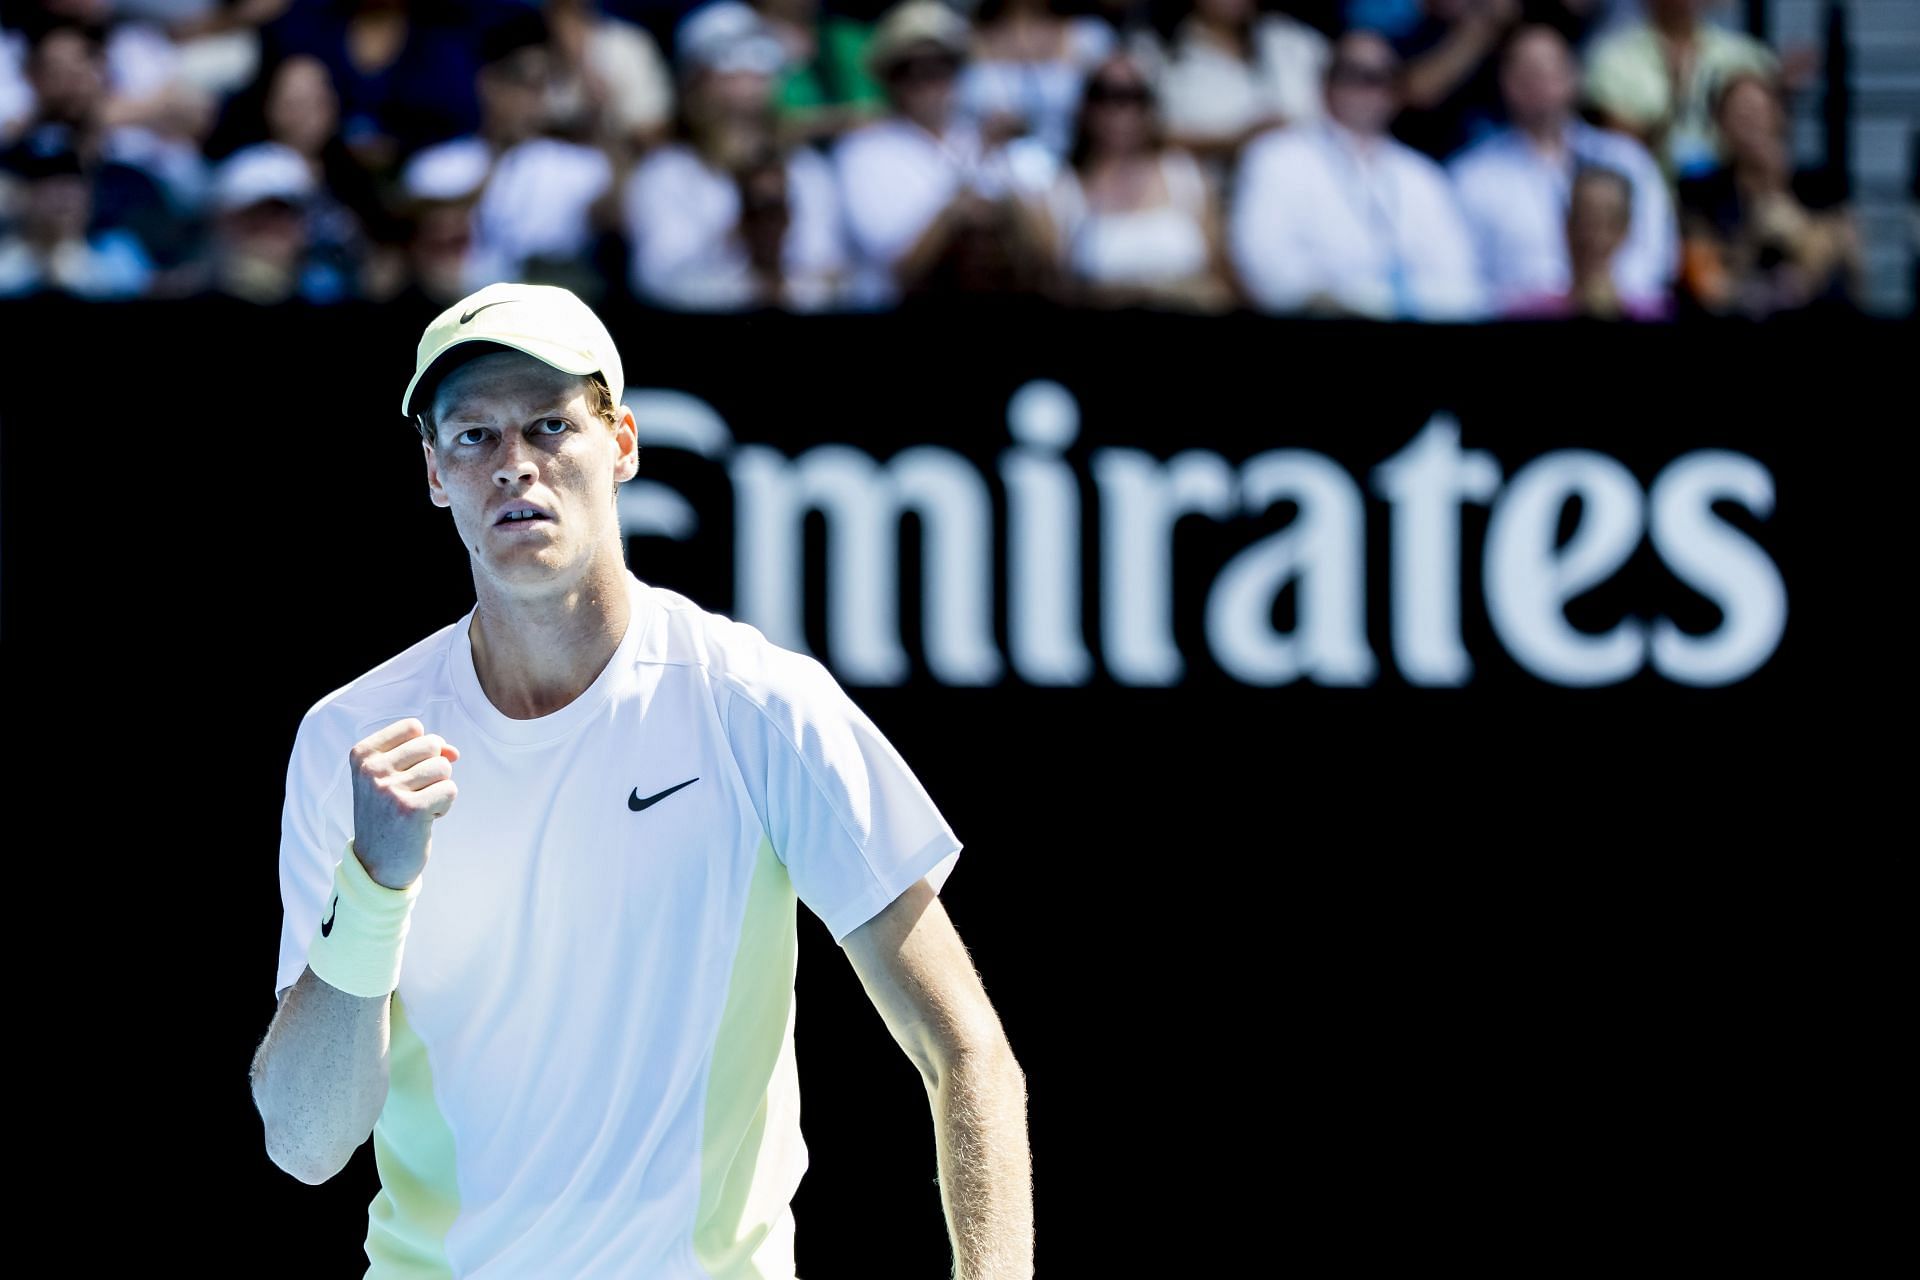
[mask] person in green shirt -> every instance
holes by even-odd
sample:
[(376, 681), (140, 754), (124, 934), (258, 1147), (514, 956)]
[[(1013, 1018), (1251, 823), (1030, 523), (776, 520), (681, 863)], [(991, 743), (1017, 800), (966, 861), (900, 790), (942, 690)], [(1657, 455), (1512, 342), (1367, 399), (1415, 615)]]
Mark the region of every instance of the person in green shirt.
[(755, 0), (755, 6), (781, 43), (787, 54), (786, 69), (778, 78), (773, 95), (776, 113), (788, 142), (825, 143), (852, 128), (878, 118), (885, 113), (885, 94), (866, 68), (867, 52), (871, 37), (871, 25), (846, 16), (820, 13), (820, 0)]

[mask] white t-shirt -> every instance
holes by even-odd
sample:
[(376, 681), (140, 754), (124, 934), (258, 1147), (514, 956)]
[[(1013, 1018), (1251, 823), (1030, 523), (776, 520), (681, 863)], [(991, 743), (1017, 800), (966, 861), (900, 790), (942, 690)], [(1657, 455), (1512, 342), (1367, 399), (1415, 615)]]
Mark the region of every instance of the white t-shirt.
[(614, 656), (589, 688), (561, 710), (528, 721), (506, 717), (486, 698), (473, 668), (466, 615), (318, 701), (300, 722), (288, 769), (280, 864), (284, 915), (275, 990), (297, 981), (352, 832), (349, 748), (372, 731), (411, 715), (459, 748), (457, 801), (435, 825), (393, 1000), (389, 1094), (372, 1136), (383, 1189), (369, 1205), (368, 1277), (627, 1277), (659, 1280), (792, 1280), (792, 1199), (806, 1165), (793, 1043), (796, 901), (805, 901), (839, 942), (923, 876), (939, 890), (962, 846), (904, 761), (819, 662), (628, 573), (632, 618)]
[(1206, 236), (1207, 198), (1204, 175), (1191, 154), (1168, 146), (1158, 159), (1169, 196), (1168, 201), (1145, 208), (1119, 211), (1089, 209), (1076, 171), (1065, 165), (1047, 195), (1047, 210), (1062, 238), (1067, 268), (1077, 278), (1098, 283), (1147, 285), (1177, 282), (1204, 272), (1209, 264), (1209, 247)]

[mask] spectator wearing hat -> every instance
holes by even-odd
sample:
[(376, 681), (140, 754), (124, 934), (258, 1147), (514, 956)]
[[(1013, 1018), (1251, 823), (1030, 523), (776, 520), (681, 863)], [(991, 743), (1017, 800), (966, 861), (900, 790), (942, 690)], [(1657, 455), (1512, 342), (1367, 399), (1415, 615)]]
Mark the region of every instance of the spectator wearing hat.
[(1520, 299), (1564, 292), (1572, 279), (1567, 222), (1574, 172), (1583, 165), (1598, 166), (1625, 177), (1632, 185), (1631, 199), (1623, 204), (1633, 218), (1619, 253), (1611, 256), (1617, 292), (1633, 306), (1658, 310), (1668, 296), (1678, 264), (1678, 239), (1671, 198), (1656, 161), (1641, 144), (1622, 134), (1592, 127), (1574, 115), (1578, 69), (1564, 36), (1545, 24), (1518, 27), (1501, 55), (1501, 88), (1510, 125), (1459, 154), (1448, 167), (1474, 242), (1481, 273), (1497, 310)]
[(1396, 113), (1398, 60), (1385, 38), (1371, 32), (1349, 32), (1336, 42), (1324, 89), (1328, 114), (1321, 122), (1272, 131), (1251, 142), (1244, 153), (1229, 218), (1229, 239), (1235, 266), (1257, 306), (1276, 311), (1330, 311), (1385, 319), (1462, 320), (1482, 315), (1483, 297), (1470, 238), (1445, 173), (1435, 162), (1390, 136), (1386, 129)]
[(614, 221), (615, 165), (598, 147), (548, 136), (555, 65), (547, 25), (538, 12), (526, 11), (489, 28), (482, 38), (482, 65), (475, 79), (483, 113), (479, 132), (424, 149), (408, 162), (402, 174), (402, 190), (414, 202), (473, 202), (473, 235), (465, 273), (468, 289), (507, 279), (546, 280), (597, 297), (603, 288), (590, 262)]
[(52, 291), (94, 300), (136, 297), (146, 290), (153, 270), (136, 236), (118, 228), (90, 232), (92, 189), (77, 154), (69, 150), (42, 152), (19, 148), (10, 155), (6, 175), (13, 183), (14, 227), (0, 242), (0, 298)]
[(1332, 49), (1327, 39), (1310, 26), (1284, 14), (1260, 12), (1254, 0), (1193, 0), (1175, 28), (1157, 87), (1170, 139), (1207, 161), (1221, 177), (1246, 141), (1269, 128), (1317, 120), (1324, 111), (1321, 86)]
[(1145, 71), (1129, 57), (1116, 55), (1097, 67), (1087, 80), (1074, 144), (1043, 205), (1056, 259), (1065, 281), (1064, 299), (1076, 305), (1134, 305), (1220, 311), (1237, 301), (1225, 250), (1218, 198), (1202, 166), (1190, 153), (1166, 143)]
[(634, 293), (660, 305), (689, 309), (726, 310), (771, 306), (800, 310), (819, 310), (835, 303), (847, 264), (832, 169), (808, 146), (782, 146), (775, 123), (773, 91), (785, 60), (783, 47), (761, 15), (740, 0), (716, 0), (687, 15), (676, 38), (681, 75), (681, 110), (676, 140), (645, 157), (628, 178), (623, 199)]
[(970, 57), (960, 74), (956, 89), (959, 107), (989, 139), (1000, 140), (1023, 135), (1032, 137), (1057, 160), (1064, 159), (1070, 144), (1083, 81), (1092, 68), (1116, 48), (1115, 31), (1099, 18), (1056, 13), (1057, 0), (980, 0), (973, 10), (974, 29)]
[(781, 44), (787, 60), (774, 89), (775, 109), (787, 138), (821, 145), (884, 114), (887, 99), (868, 68), (872, 24), (840, 13), (821, 14), (821, 0), (756, 0), (755, 6)]
[(674, 87), (671, 71), (656, 40), (644, 27), (606, 13), (597, 0), (546, 0), (544, 7), (555, 66), (549, 104), (553, 129), (562, 136), (599, 145), (620, 159), (640, 155), (665, 139), (674, 115)]
[(324, 304), (348, 300), (360, 294), (359, 275), (364, 246), (355, 223), (328, 197), (305, 157), (283, 143), (261, 142), (235, 152), (216, 169), (214, 181), (215, 238), (211, 286), (213, 291), (264, 305), (293, 300)]
[(1618, 258), (1629, 241), (1640, 184), (1620, 171), (1591, 164), (1580, 166), (1572, 176), (1563, 224), (1569, 273), (1565, 287), (1505, 296), (1501, 304), (1502, 313), (1511, 318), (1577, 318), (1650, 321), (1669, 318), (1673, 308), (1664, 295), (1634, 296), (1623, 294), (1619, 286)]
[(834, 150), (834, 164), (854, 260), (849, 303), (859, 307), (885, 307), (932, 283), (943, 260), (976, 261), (970, 250), (993, 240), (1017, 262), (1045, 262), (1046, 233), (1019, 197), (1043, 191), (1058, 167), (1040, 148), (996, 145), (956, 109), (955, 81), (969, 49), (968, 24), (939, 0), (905, 0), (880, 18), (870, 49), (871, 68), (888, 95), (889, 117), (846, 134)]

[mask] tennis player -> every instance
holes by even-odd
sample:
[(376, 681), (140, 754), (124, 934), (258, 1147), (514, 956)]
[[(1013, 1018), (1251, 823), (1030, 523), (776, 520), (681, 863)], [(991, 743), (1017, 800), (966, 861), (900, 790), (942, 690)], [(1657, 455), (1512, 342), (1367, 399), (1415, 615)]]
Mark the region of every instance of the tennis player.
[[(421, 433), (430, 500), (448, 509), (469, 556), (476, 601), (471, 611), (316, 702), (300, 721), (287, 771), (279, 865), (283, 910), (274, 1014), (250, 1073), (271, 1160), (308, 1184), (332, 1178), (371, 1134), (382, 1189), (368, 1207), (366, 1276), (794, 1280), (792, 1196), (805, 1170), (794, 1047), (796, 901), (820, 916), (929, 1092), (941, 1193), (958, 1277), (986, 1280), (1032, 1275), (1032, 1208), (1024, 1078), (966, 951), (937, 896), (962, 846), (906, 763), (821, 664), (629, 571), (615, 503), (619, 484), (636, 475), (639, 451), (619, 357), (602, 322), (568, 290), (499, 283), (453, 305), (426, 328), (402, 408)], [(401, 581), (437, 570), (380, 538), (377, 513), (363, 513), (365, 571)], [(883, 1261), (862, 1255), (836, 1274), (888, 1274)]]

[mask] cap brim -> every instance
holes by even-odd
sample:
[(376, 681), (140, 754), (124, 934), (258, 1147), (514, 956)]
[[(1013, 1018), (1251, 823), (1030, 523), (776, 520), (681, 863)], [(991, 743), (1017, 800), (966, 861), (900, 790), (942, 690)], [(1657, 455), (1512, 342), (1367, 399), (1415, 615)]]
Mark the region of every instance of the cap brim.
[(412, 419), (417, 411), (414, 402), (416, 390), (432, 374), (432, 386), (445, 374), (446, 356), (456, 348), (476, 343), (483, 343), (519, 350), (563, 372), (584, 376), (603, 371), (580, 359), (579, 353), (567, 348), (531, 340), (514, 340), (493, 335), (477, 334), (471, 337), (458, 338), (442, 347), (411, 379), (403, 396), (402, 416)]

